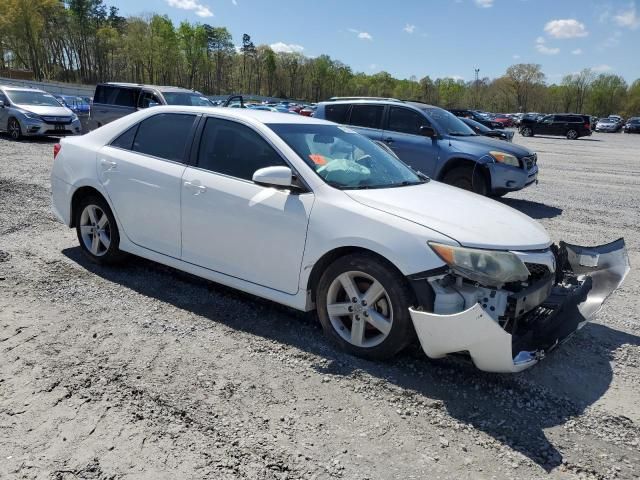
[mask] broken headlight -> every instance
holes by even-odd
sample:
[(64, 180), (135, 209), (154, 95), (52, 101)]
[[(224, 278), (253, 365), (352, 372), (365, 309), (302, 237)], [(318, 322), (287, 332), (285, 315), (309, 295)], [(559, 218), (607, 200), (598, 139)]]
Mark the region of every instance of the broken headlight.
[(429, 242), (431, 248), (453, 271), (466, 278), (486, 286), (498, 286), (508, 283), (528, 280), (529, 272), (523, 262), (515, 255), (509, 252), (474, 249)]

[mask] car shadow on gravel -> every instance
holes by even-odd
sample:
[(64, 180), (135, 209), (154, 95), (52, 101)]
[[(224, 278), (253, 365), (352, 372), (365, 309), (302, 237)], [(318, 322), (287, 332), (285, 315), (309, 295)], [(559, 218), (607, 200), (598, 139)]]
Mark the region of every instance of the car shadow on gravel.
[(563, 209), (556, 207), (533, 201), (511, 198), (500, 198), (498, 201), (519, 211), (535, 219), (545, 219), (552, 218), (562, 215)]
[(23, 137), (19, 140), (13, 140), (6, 134), (0, 132), (0, 139), (8, 140), (9, 141), (18, 143), (41, 144), (54, 144), (59, 142), (61, 138), (55, 137), (47, 137), (41, 136), (27, 137)]
[[(313, 314), (305, 314), (254, 296), (136, 257), (129, 257), (123, 265), (115, 267), (100, 267), (86, 259), (78, 246), (61, 252), (68, 258), (93, 274), (143, 295), (234, 329), (290, 346), (312, 355), (317, 361), (313, 368), (321, 375), (359, 379), (371, 390), (386, 391), (389, 402), (388, 417), (397, 421), (410, 421), (414, 414), (423, 418), (422, 422), (447, 427), (444, 433), (439, 428), (433, 431), (445, 436), (451, 447), (461, 442), (459, 436), (470, 426), (491, 436), (497, 442), (488, 442), (476, 436), (467, 436), (466, 441), (474, 441), (485, 448), (498, 448), (503, 445), (520, 452), (548, 472), (563, 464), (563, 454), (545, 434), (545, 429), (565, 425), (567, 421), (580, 415), (607, 391), (613, 377), (611, 365), (616, 350), (623, 345), (640, 345), (640, 338), (599, 324), (589, 324), (569, 341), (541, 363), (520, 375), (490, 374), (477, 370), (465, 356), (452, 356), (438, 361), (428, 359), (416, 343), (388, 362), (373, 362), (351, 356), (333, 347), (324, 337), (318, 321)], [(605, 421), (615, 429), (616, 418), (609, 418)]]

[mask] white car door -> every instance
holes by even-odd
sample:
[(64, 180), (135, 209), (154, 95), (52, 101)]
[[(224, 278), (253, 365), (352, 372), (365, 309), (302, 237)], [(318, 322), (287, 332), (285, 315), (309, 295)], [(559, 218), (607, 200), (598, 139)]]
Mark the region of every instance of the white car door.
[(123, 229), (123, 234), (137, 245), (176, 258), (180, 258), (180, 197), (182, 176), (186, 167), (184, 160), (192, 141), (196, 114), (161, 113), (148, 118), (125, 132), (109, 145), (102, 148), (97, 157), (99, 177), (106, 190)]
[(255, 171), (263, 167), (285, 165), (285, 161), (261, 135), (251, 128), (237, 122), (209, 117), (203, 128), (196, 167), (188, 167), (184, 173), (182, 191), (182, 260), (247, 281), (290, 294), (297, 293), (309, 218), (314, 199), (313, 193), (271, 188), (255, 184), (251, 179)]

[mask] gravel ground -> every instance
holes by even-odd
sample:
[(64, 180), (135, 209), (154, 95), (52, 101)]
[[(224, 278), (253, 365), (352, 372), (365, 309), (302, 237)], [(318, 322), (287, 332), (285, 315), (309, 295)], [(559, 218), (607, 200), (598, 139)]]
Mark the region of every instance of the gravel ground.
[[(517, 375), (483, 374), (461, 356), (431, 362), (416, 346), (388, 363), (369, 362), (344, 355), (326, 342), (315, 318), (134, 257), (120, 268), (98, 268), (81, 257), (74, 232), (55, 221), (49, 209), (49, 175), (54, 140), (12, 142), (0, 136), (0, 479), (297, 479), (302, 478), (387, 479), (638, 478), (640, 468), (640, 274), (634, 269), (621, 289), (609, 301), (600, 317), (534, 368)], [(541, 221), (555, 240), (597, 245), (625, 236), (633, 265), (640, 265), (640, 135), (596, 134), (576, 142), (558, 138), (515, 139), (539, 152), (540, 184), (504, 198), (504, 202)]]

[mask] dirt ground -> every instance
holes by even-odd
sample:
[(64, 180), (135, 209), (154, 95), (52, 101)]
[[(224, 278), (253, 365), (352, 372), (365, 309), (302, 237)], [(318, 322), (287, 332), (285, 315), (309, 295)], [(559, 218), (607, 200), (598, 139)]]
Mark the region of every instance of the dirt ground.
[[(640, 474), (640, 272), (635, 268), (598, 318), (535, 367), (517, 376), (479, 373), (465, 357), (431, 361), (416, 347), (387, 363), (363, 361), (342, 353), (326, 342), (314, 315), (302, 314), (141, 259), (131, 258), (119, 268), (98, 268), (82, 258), (74, 232), (56, 222), (50, 210), (49, 191), (53, 140), (12, 142), (0, 136), (0, 479), (358, 479), (512, 479), (637, 478)], [(540, 184), (506, 197), (503, 202), (538, 219), (555, 239), (581, 244), (600, 244), (625, 236), (633, 269), (640, 264), (640, 135), (598, 134), (573, 142), (560, 138), (514, 138), (539, 153)]]

